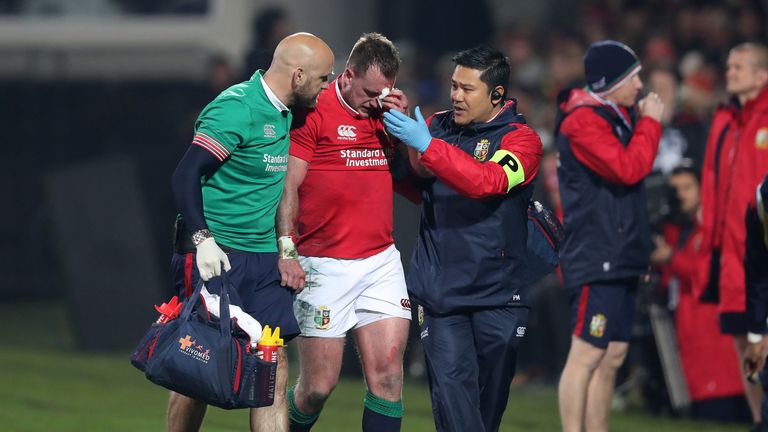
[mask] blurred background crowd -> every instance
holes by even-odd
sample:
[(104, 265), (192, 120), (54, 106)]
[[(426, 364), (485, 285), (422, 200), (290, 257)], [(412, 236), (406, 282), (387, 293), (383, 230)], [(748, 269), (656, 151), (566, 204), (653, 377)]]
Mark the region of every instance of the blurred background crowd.
[[(514, 75), (508, 93), (518, 99), (519, 109), (542, 138), (545, 149), (536, 192), (540, 199), (559, 212), (553, 130), (559, 92), (583, 84), (583, 55), (590, 42), (610, 37), (634, 48), (643, 63), (644, 92), (656, 91), (665, 103), (664, 130), (653, 174), (647, 179), (650, 217), (655, 227), (654, 275), (642, 288), (632, 350), (617, 391), (616, 404), (635, 389), (652, 410), (750, 422), (731, 340), (710, 356), (677, 344), (675, 338), (685, 336), (673, 325), (681, 313), (698, 313), (698, 300), (685, 297), (683, 275), (671, 275), (667, 264), (677, 252), (670, 224), (679, 224), (699, 206), (698, 183), (710, 118), (716, 106), (727, 99), (723, 86), (725, 60), (731, 47), (743, 41), (766, 41), (766, 1), (620, 0), (569, 1), (565, 0), (477, 0), (470, 2), (454, 0), (350, 0), (278, 2), (233, 0), (0, 0), (0, 111), (6, 156), (0, 179), (3, 203), (0, 213), (0, 297), (1, 301), (63, 299), (69, 305), (78, 347), (89, 349), (127, 348), (138, 337), (151, 314), (135, 318), (136, 323), (116, 324), (90, 306), (95, 302), (114, 302), (133, 312), (171, 293), (165, 262), (171, 251), (171, 229), (175, 211), (170, 189), (170, 174), (191, 140), (195, 116), (218, 92), (268, 66), (275, 46), (286, 34), (307, 30), (325, 39), (335, 52), (339, 74), (353, 43), (363, 31), (379, 31), (395, 42), (404, 62), (396, 85), (426, 114), (450, 108), (449, 91), (452, 54), (480, 43), (494, 44), (508, 55)], [(528, 382), (555, 383), (568, 350), (567, 299), (555, 274), (538, 285), (531, 323), (521, 354), (517, 384)], [(395, 213), (396, 240), (407, 262), (416, 233), (418, 209), (397, 197)], [(409, 350), (409, 373), (414, 377), (423, 376), (422, 357), (415, 342)], [(705, 360), (728, 372), (708, 379)], [(708, 400), (727, 401), (725, 413), (705, 405)], [(104, 339), (104, 334), (126, 334), (122, 343)], [(714, 322), (711, 337), (718, 338)]]

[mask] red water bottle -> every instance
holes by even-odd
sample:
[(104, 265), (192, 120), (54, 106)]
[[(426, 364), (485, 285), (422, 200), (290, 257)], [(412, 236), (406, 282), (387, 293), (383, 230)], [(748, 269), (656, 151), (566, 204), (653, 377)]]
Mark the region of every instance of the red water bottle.
[(183, 305), (183, 303), (178, 302), (178, 297), (174, 296), (167, 304), (163, 303), (159, 306), (155, 305), (155, 309), (161, 314), (156, 323), (160, 324), (164, 324), (176, 318), (179, 314)]
[(263, 328), (261, 337), (257, 345), (257, 357), (268, 362), (277, 362), (278, 349), (284, 345), (284, 341), (280, 336), (280, 328), (276, 327), (273, 333), (268, 325)]

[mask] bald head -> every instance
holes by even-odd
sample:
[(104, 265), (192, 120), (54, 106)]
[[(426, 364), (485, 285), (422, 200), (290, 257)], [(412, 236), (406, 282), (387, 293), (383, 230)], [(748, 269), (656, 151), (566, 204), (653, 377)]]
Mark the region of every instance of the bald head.
[(263, 76), (272, 90), (288, 106), (296, 105), (313, 106), (319, 93), (322, 89), (327, 88), (333, 69), (334, 56), (329, 46), (321, 39), (309, 33), (302, 32), (290, 35), (283, 39), (276, 47), (270, 67)]
[(325, 42), (319, 38), (309, 33), (300, 32), (290, 35), (283, 39), (276, 47), (270, 69), (275, 66), (282, 67), (307, 67), (316, 63), (320, 63), (329, 61), (332, 62), (333, 54), (331, 50)]

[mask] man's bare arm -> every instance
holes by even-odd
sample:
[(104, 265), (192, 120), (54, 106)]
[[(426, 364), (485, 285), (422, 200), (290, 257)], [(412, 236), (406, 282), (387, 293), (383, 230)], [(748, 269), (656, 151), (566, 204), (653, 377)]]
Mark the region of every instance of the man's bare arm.
[(303, 182), (309, 167), (308, 162), (293, 156), (289, 156), (288, 164), (283, 193), (277, 211), (277, 225), (279, 256), (278, 266), (281, 276), (281, 285), (290, 287), (298, 294), (305, 286), (305, 272), (300, 266), (294, 240), (296, 232), (295, 228), (299, 205), (298, 189)]

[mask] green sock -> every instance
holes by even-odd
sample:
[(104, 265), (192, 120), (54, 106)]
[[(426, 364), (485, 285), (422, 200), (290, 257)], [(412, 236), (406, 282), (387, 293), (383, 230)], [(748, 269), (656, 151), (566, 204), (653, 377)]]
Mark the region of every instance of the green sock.
[(296, 426), (305, 427), (307, 431), (317, 420), (320, 413), (308, 414), (303, 413), (296, 407), (295, 398), (295, 387), (291, 387), (287, 392), (288, 400), (288, 413), (291, 424)]
[(368, 390), (366, 390), (364, 401), (364, 406), (374, 412), (385, 416), (399, 418), (403, 417), (404, 407), (402, 401), (392, 402), (381, 398), (373, 394)]

